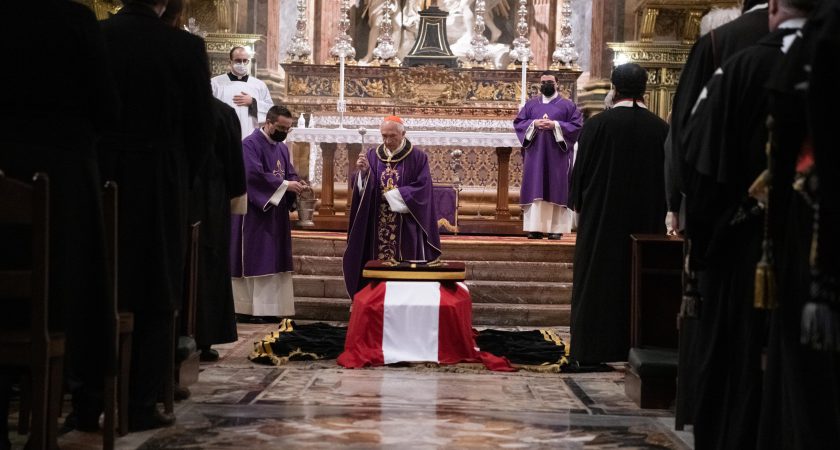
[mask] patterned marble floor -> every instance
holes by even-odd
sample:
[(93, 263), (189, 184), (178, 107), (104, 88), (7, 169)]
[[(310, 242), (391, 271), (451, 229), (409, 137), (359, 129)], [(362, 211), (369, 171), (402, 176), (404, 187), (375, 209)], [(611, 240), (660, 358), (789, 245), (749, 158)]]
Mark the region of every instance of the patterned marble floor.
[[(178, 422), (171, 428), (131, 434), (118, 439), (118, 448), (163, 449), (209, 449), (338, 448), (558, 448), (693, 449), (691, 433), (673, 431), (673, 411), (640, 409), (624, 395), (623, 371), (581, 374), (493, 373), (472, 365), (437, 368), (421, 366), (347, 370), (330, 361), (290, 363), (282, 367), (258, 366), (245, 359), (252, 342), (262, 337), (272, 326), (240, 324), (240, 341), (217, 347), (222, 356), (217, 363), (203, 364), (199, 382), (191, 387), (192, 397), (176, 406)], [(101, 435), (71, 432), (60, 437), (62, 449), (100, 448)], [(20, 437), (12, 436), (15, 445), (24, 444)]]

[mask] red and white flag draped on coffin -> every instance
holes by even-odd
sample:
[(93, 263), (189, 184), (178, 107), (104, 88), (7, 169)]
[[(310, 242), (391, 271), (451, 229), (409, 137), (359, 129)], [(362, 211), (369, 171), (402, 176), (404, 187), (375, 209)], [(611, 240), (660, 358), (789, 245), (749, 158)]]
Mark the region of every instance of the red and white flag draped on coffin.
[(504, 371), (515, 371), (506, 358), (479, 351), (476, 347), (471, 323), (472, 315), (470, 293), (463, 282), (375, 281), (369, 284), (355, 295), (344, 351), (338, 358), (337, 363), (346, 368), (357, 368), (401, 362), (434, 362), (442, 364), (453, 364), (461, 362), (482, 362), (489, 370)]

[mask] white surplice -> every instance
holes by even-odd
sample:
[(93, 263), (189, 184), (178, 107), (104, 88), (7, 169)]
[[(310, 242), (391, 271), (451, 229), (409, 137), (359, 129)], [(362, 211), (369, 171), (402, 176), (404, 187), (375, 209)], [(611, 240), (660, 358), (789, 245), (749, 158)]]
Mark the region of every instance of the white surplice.
[[(246, 81), (234, 80), (233, 81), (228, 73), (211, 78), (212, 95), (234, 108), (240, 121), (241, 129), (241, 140), (249, 136), (258, 125), (265, 121), (266, 113), (274, 104), (266, 84), (262, 81), (252, 76), (248, 76)], [(255, 103), (255, 109), (256, 115), (252, 115), (253, 110), (248, 106), (236, 106), (233, 101), (233, 97), (243, 92), (249, 94)]]

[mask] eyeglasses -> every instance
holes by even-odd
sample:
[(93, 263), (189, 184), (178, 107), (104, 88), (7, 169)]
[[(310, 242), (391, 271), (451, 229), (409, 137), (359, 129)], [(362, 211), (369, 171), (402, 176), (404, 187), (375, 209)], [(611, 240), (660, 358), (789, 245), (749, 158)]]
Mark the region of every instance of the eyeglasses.
[(235, 63), (246, 64), (247, 64), (251, 61), (248, 59), (233, 59), (233, 62)]

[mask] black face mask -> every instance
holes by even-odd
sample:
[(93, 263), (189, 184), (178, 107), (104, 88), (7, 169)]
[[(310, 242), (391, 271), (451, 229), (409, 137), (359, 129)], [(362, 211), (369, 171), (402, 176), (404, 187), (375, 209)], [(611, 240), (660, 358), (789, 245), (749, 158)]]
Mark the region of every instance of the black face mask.
[(554, 95), (556, 91), (555, 84), (551, 83), (541, 83), (541, 85), (540, 90), (543, 95), (547, 97), (550, 97)]
[(285, 140), (287, 136), (288, 133), (286, 131), (276, 130), (270, 134), (270, 138), (276, 142), (281, 142)]

